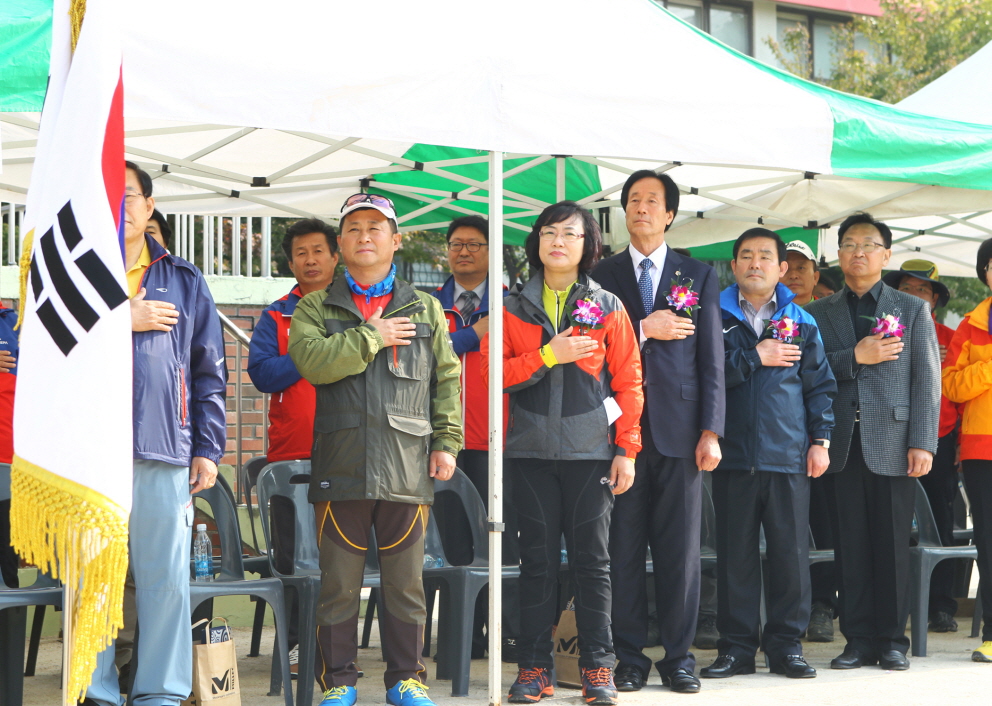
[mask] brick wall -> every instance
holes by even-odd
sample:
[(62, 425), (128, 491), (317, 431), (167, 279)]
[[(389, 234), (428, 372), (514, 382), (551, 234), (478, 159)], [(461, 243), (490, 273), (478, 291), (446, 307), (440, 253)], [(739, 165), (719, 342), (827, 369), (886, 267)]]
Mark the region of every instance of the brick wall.
[[(263, 441), (264, 418), (262, 394), (252, 384), (247, 372), (248, 352), (243, 347), (241, 364), (242, 398), (242, 464), (253, 456), (264, 454)], [(229, 375), (226, 399), (227, 421), (227, 449), (222, 464), (237, 465), (236, 434), (236, 423), (237, 401), (235, 384), (237, 372), (237, 345), (230, 334), (225, 333), (225, 350)], [(250, 337), (263, 308), (256, 306), (218, 305), (218, 310), (224, 314)]]

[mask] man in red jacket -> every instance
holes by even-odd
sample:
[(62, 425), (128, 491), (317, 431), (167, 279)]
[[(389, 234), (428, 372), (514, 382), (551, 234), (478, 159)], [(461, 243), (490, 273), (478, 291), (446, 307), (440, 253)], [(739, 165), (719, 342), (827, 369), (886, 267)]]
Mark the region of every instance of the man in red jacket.
[(315, 218), (298, 221), (288, 228), (283, 241), (283, 248), (297, 283), (289, 293), (271, 304), (262, 314), (253, 331), (249, 354), (248, 373), (257, 390), (270, 394), (268, 448), (266, 453), (269, 462), (289, 460), (310, 459), (315, 407), (315, 388), (301, 377), (287, 352), (289, 328), (297, 303), (308, 293), (327, 288), (332, 282), (339, 257), (336, 234), (332, 227)]
[[(480, 341), (488, 331), (490, 292), (488, 273), (488, 222), (480, 216), (465, 216), (450, 222), (447, 233), (448, 262), (452, 275), (433, 294), (441, 303), (448, 321), (452, 346), (462, 365), (462, 399), (465, 446), (457, 458), (457, 466), (470, 478), (488, 507), (488, 433), (489, 429), (488, 392), (480, 371)], [(435, 511), (448, 559), (455, 565), (469, 564), (473, 558), (471, 534), (461, 505), (450, 502), (443, 494), (435, 500)], [(519, 628), (517, 580), (504, 580), (503, 584), (502, 649), (504, 662), (517, 662), (516, 639)], [(503, 537), (502, 561), (505, 566), (519, 564), (516, 515), (514, 508), (504, 503), (503, 517), (506, 527)], [(473, 632), (472, 659), (485, 657), (487, 641), (484, 631), (488, 615), (488, 593), (482, 591), (477, 602)], [(504, 474), (503, 497), (510, 497), (509, 474)]]
[[(926, 491), (942, 543), (946, 545), (953, 545), (953, 502), (959, 492), (956, 456), (959, 407), (942, 394), (940, 404), (938, 449), (930, 473), (919, 478)], [(935, 309), (947, 305), (950, 295), (947, 286), (940, 281), (936, 265), (930, 261), (918, 259), (904, 262), (900, 269), (887, 273), (883, 279), (885, 284), (922, 299), (930, 305), (934, 318), (942, 368), (947, 366), (947, 351), (955, 331), (935, 319)], [(928, 630), (932, 632), (956, 632), (958, 627), (954, 618), (958, 604), (953, 596), (954, 562), (946, 561), (938, 564), (933, 571), (930, 587)]]

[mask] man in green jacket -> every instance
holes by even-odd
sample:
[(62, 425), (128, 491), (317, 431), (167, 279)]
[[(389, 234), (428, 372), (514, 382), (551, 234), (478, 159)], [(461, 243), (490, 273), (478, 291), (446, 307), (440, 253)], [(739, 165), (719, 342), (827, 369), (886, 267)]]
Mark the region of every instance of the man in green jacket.
[(393, 257), (401, 242), (392, 201), (379, 195), (357, 194), (346, 200), (341, 215), (340, 253), (347, 270), (326, 289), (308, 294), (298, 302), (291, 325), (288, 351), (300, 374), (317, 388), (309, 499), (315, 506), (322, 578), (317, 614), (316, 676), (325, 693), (320, 706), (352, 706), (357, 698), (357, 626), (365, 556), (374, 526), (382, 579), (384, 613), (380, 616), (388, 703), (397, 706), (432, 706), (422, 681), (426, 671), (420, 659), (427, 616), (422, 581), (425, 534), (435, 479), (448, 480), (455, 470), (455, 458), (463, 444), (460, 397), (460, 365), (448, 339), (447, 322), (437, 299), (396, 278)]

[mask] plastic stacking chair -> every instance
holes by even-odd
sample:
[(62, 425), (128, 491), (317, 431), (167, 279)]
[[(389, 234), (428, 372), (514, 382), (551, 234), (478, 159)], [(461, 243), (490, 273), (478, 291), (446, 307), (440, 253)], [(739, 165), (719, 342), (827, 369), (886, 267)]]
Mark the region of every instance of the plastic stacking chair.
[(257, 479), (261, 472), (268, 463), (266, 455), (253, 457), (243, 464), (239, 481), (239, 488), (242, 493), (244, 502), (248, 510), (254, 550), (262, 555), (256, 532), (254, 507), (251, 498), (253, 490), (257, 484)]
[[(291, 502), (295, 510), (294, 561), (291, 567), (277, 566), (272, 553), (268, 552), (271, 574), (282, 582), (285, 587), (295, 591), (299, 607), (298, 637), (299, 643), (297, 702), (299, 706), (310, 706), (313, 700), (315, 648), (316, 611), (320, 585), (319, 556), (313, 507), (307, 499), (310, 468), (310, 461), (285, 461), (267, 465), (259, 475), (256, 488), (259, 504), (260, 515), (266, 546), (271, 546), (270, 505), (273, 498), (284, 498)], [(273, 664), (273, 683), (275, 680), (275, 664)], [(287, 567), (293, 573), (286, 573)]]
[(942, 545), (929, 502), (923, 486), (917, 480), (915, 498), (915, 516), (918, 529), (918, 545), (910, 547), (910, 591), (912, 651), (912, 656), (927, 656), (927, 640), (929, 593), (932, 571), (939, 562), (950, 559), (963, 558), (977, 560), (977, 549), (973, 546), (946, 547)]
[[(31, 586), (18, 588), (7, 587), (0, 576), (0, 706), (21, 706), (23, 698), (23, 676), (33, 676), (45, 607), (53, 606), (58, 610), (62, 610), (63, 590), (58, 582), (39, 571), (37, 580)], [(28, 606), (36, 606), (31, 636), (27, 669), (25, 669), (24, 652), (27, 611)]]
[[(293, 706), (293, 700), (288, 651), (288, 623), (283, 585), (278, 578), (245, 579), (245, 567), (242, 555), (242, 544), (232, 490), (222, 476), (218, 476), (216, 486), (199, 491), (195, 496), (207, 502), (212, 510), (220, 541), (221, 553), (219, 575), (211, 582), (190, 582), (190, 607), (192, 612), (203, 602), (219, 596), (232, 595), (250, 595), (263, 600), (271, 607), (275, 618), (276, 632), (274, 656), (281, 664), (282, 685), (285, 690), (285, 706)], [(280, 695), (278, 682), (270, 692), (270, 696)]]
[[(423, 569), (424, 579), (438, 579), (441, 583), (441, 594), (438, 638), (437, 679), (452, 679), (451, 696), (467, 696), (470, 676), (472, 633), (476, 600), (480, 592), (489, 582), (489, 569), (487, 516), (483, 502), (474, 485), (460, 469), (447, 481), (435, 481), (435, 495), (446, 492), (455, 493), (462, 503), (472, 534), (475, 551), (472, 563), (462, 566), (451, 566), (445, 555), (433, 513), (430, 517), (425, 542), (425, 553), (444, 559), (444, 566)], [(514, 578), (519, 576), (519, 566), (502, 567), (501, 578)]]
[[(248, 511), (250, 528), (252, 533), (252, 544), (257, 556), (244, 557), (246, 571), (259, 574), (261, 578), (272, 578), (267, 555), (267, 549), (264, 553), (259, 546), (255, 523), (256, 519), (251, 497), (259, 474), (267, 463), (267, 456), (254, 456), (242, 465), (239, 483), (239, 488)], [(265, 605), (264, 601), (256, 601), (256, 605), (253, 623), (253, 628), (248, 657), (259, 657), (260, 644), (264, 623)]]

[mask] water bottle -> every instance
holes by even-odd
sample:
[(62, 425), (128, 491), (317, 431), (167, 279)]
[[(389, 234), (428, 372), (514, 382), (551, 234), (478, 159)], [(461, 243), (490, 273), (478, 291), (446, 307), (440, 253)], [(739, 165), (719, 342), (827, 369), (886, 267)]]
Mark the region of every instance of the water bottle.
[(212, 543), (207, 533), (205, 524), (198, 524), (196, 527), (197, 532), (193, 546), (193, 556), (195, 576), (195, 581), (200, 582), (205, 582), (212, 581), (214, 577), (213, 564), (213, 552)]

